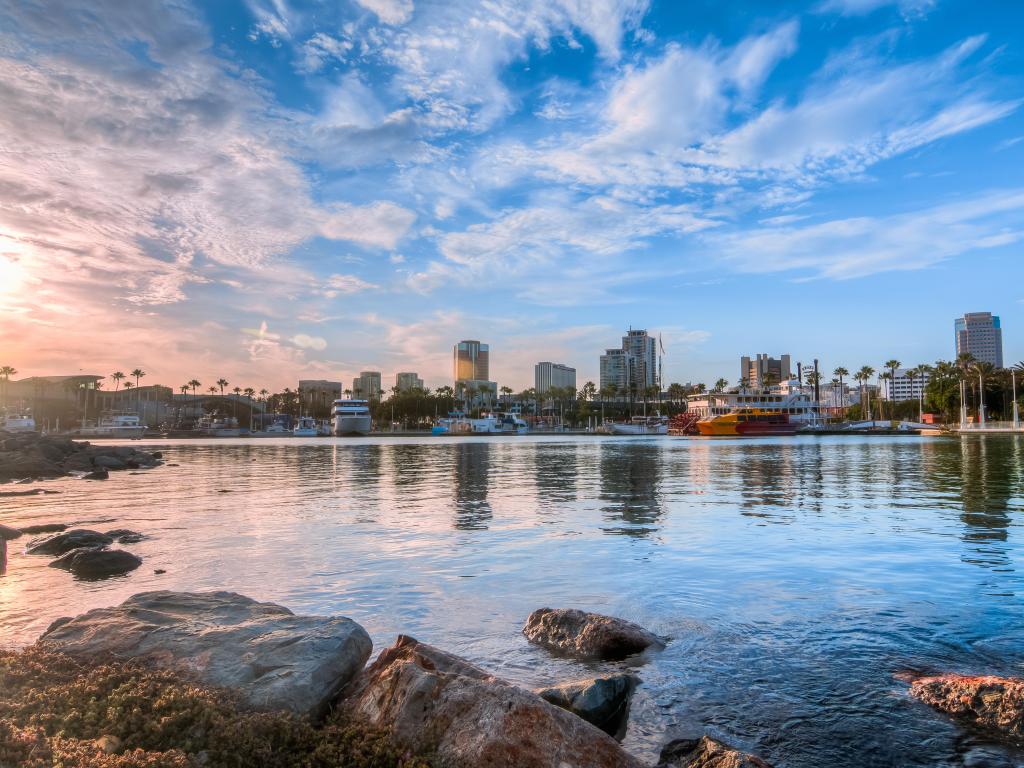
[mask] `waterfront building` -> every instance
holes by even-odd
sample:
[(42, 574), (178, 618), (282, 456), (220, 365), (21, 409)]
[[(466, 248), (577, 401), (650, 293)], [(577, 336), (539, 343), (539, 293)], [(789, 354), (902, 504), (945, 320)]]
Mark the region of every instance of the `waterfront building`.
[(637, 392), (652, 386), (660, 386), (660, 375), (658, 355), (658, 340), (643, 329), (630, 329), (622, 339), (621, 347), (608, 349), (600, 359), (600, 388), (614, 386), (618, 392), (623, 393), (631, 390)]
[(396, 374), (396, 387), (399, 392), (403, 392), (418, 389), (425, 389), (424, 380), (420, 378), (416, 372), (400, 372)]
[(766, 354), (758, 354), (752, 359), (746, 355), (740, 358), (740, 381), (745, 380), (748, 387), (757, 388), (772, 384), (777, 384), (789, 380), (792, 376), (790, 355), (786, 354), (777, 359), (771, 358)]
[(302, 409), (305, 413), (325, 417), (329, 415), (333, 401), (342, 397), (342, 383), (328, 380), (300, 380), (298, 384)]
[(380, 398), (382, 377), (381, 372), (377, 371), (362, 371), (359, 376), (353, 380), (352, 391), (352, 395), (354, 399), (362, 399), (367, 400)]
[(537, 395), (542, 395), (552, 388), (564, 388), (571, 387), (574, 391), (576, 388), (576, 369), (562, 364), (547, 362), (540, 362), (535, 365), (535, 391)]
[(896, 375), (893, 380), (883, 379), (880, 395), (882, 399), (899, 401), (916, 400), (922, 397), (930, 379), (930, 375), (927, 371), (923, 375), (916, 375), (912, 377), (907, 376), (908, 369), (901, 368), (896, 370)]
[(1000, 318), (987, 312), (965, 313), (963, 317), (955, 319), (955, 344), (956, 356), (966, 353), (972, 355), (976, 360), (989, 363), (998, 368), (1003, 368), (1003, 350)]

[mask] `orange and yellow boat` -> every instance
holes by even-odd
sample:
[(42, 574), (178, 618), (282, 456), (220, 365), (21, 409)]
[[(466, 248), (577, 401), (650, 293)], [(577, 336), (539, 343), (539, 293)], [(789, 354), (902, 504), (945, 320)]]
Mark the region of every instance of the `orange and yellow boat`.
[(697, 422), (696, 427), (701, 436), (778, 436), (795, 434), (798, 425), (790, 421), (788, 414), (778, 410), (772, 410), (752, 408), (741, 408), (728, 413), (711, 417)]

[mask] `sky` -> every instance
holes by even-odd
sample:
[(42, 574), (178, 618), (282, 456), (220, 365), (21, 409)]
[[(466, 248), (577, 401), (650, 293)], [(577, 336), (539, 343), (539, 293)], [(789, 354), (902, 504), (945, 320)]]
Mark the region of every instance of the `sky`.
[(597, 379), (599, 355), (629, 328), (647, 328), (664, 340), (664, 383), (737, 380), (740, 356), (764, 352), (853, 369), (896, 358), (909, 365), (952, 358), (954, 317), (973, 310), (1001, 315), (1007, 363), (1024, 358), (1024, 3), (944, 0), (816, 0), (794, 3), (640, 0), (217, 0), (0, 0), (0, 361), (23, 376), (146, 370), (147, 381), (175, 387), (192, 378), (279, 390), (306, 377), (348, 381), (361, 370), (419, 373), (431, 388), (452, 383), (452, 345), (465, 337), (490, 343), (492, 379), (518, 390), (533, 385), (533, 364), (546, 359), (577, 367), (579, 384)]

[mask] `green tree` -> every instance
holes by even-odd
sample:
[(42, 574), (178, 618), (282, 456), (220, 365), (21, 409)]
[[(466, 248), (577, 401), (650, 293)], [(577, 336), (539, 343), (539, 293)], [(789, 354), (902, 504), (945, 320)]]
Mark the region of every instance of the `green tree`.
[(120, 381), (126, 378), (126, 374), (119, 371), (115, 371), (110, 377), (115, 383), (115, 394), (119, 389), (120, 385)]

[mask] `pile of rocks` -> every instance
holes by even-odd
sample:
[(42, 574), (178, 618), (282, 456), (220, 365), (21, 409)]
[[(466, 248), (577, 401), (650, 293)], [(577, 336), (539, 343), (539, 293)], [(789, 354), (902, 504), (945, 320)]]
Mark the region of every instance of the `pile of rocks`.
[(16, 480), (53, 478), (78, 473), (90, 479), (107, 479), (109, 471), (157, 467), (161, 462), (160, 452), (150, 453), (128, 446), (96, 445), (63, 437), (42, 436), (36, 433), (12, 433), (0, 430), (0, 482)]
[[(142, 534), (126, 529), (116, 529), (104, 533), (87, 529), (72, 529), (30, 542), (25, 553), (32, 555), (47, 555), (55, 557), (49, 566), (67, 570), (79, 578), (89, 580), (101, 579), (124, 574), (134, 570), (142, 564), (142, 558), (124, 550), (110, 548), (114, 543), (125, 544), (136, 543), (142, 540)], [(19, 537), (30, 529), (16, 529), (0, 526), (0, 537), (7, 539)]]

